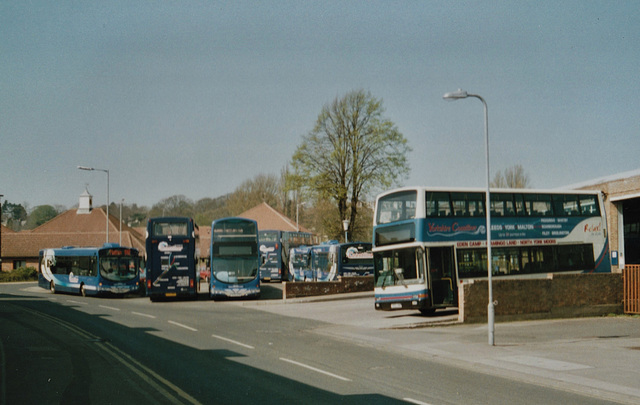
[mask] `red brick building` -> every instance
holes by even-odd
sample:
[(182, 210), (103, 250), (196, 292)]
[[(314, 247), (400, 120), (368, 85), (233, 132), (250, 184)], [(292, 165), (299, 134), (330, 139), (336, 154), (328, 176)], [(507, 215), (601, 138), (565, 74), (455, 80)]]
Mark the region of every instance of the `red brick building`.
[(108, 223), (106, 213), (102, 208), (93, 208), (91, 195), (86, 191), (80, 197), (79, 208), (66, 211), (41, 226), (29, 231), (14, 232), (4, 226), (2, 230), (2, 244), (1, 248), (2, 264), (2, 271), (9, 271), (21, 267), (37, 267), (39, 251), (45, 248), (59, 248), (65, 246), (90, 247), (102, 246), (106, 241), (107, 225), (109, 229), (109, 242), (136, 248), (144, 255), (145, 249), (144, 235), (122, 223), (115, 217), (110, 214)]

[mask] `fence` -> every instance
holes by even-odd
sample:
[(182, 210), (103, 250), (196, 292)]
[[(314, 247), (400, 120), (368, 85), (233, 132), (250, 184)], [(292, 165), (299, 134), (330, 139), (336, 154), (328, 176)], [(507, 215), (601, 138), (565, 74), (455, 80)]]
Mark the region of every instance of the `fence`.
[(623, 271), (624, 284), (624, 312), (628, 314), (640, 314), (640, 265), (626, 265)]

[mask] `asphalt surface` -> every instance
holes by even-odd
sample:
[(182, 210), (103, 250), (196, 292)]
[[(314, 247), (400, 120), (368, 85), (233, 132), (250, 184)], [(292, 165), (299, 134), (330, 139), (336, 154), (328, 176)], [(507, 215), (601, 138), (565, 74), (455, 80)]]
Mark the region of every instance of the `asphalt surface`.
[[(489, 346), (487, 324), (458, 324), (456, 310), (439, 311), (433, 316), (425, 317), (414, 311), (381, 312), (373, 310), (372, 293), (362, 293), (284, 300), (279, 292), (281, 286), (266, 284), (262, 300), (224, 302), (219, 305), (240, 305), (251, 309), (324, 322), (312, 332), (371, 347), (379, 347), (411, 356), (510, 379), (560, 389), (609, 401), (628, 404), (640, 404), (640, 316), (624, 316), (499, 323), (495, 324), (495, 346)], [(50, 319), (40, 325), (39, 334), (29, 337), (24, 332), (33, 325), (28, 317), (15, 314), (10, 298), (0, 310), (0, 319), (3, 331), (12, 330), (11, 336), (23, 336), (20, 340), (6, 340), (0, 347), (0, 374), (11, 377), (0, 386), (0, 403), (11, 403), (30, 386), (16, 385), (17, 381), (30, 382), (43, 371), (38, 368), (43, 359), (53, 367), (64, 366), (65, 362), (74, 361), (74, 343), (50, 338), (70, 326)], [(85, 365), (111, 370), (114, 378), (143, 378), (148, 384), (150, 380), (146, 372), (122, 366), (130, 363), (113, 354), (116, 349), (86, 336), (82, 343), (95, 353)], [(68, 386), (84, 386), (83, 374), (79, 374), (71, 381), (51, 379), (36, 397), (46, 401), (51, 396), (79, 403), (70, 390), (58, 392)], [(4, 366), (16, 363), (13, 356), (21, 356), (23, 368), (9, 372)], [(140, 399), (141, 395), (132, 385), (128, 394)]]
[(289, 300), (248, 302), (240, 305), (253, 306), (257, 309), (286, 315), (323, 321), (330, 323), (315, 332), (374, 346), (380, 346), (415, 356), (482, 371), (488, 374), (535, 383), (621, 403), (640, 404), (640, 316), (620, 316), (497, 323), (495, 327), (495, 346), (488, 345), (488, 324), (458, 324), (456, 310), (436, 312), (436, 316), (425, 317), (414, 311), (397, 311), (391, 312), (371, 311), (373, 304), (371, 293), (359, 293), (333, 297), (321, 297)]

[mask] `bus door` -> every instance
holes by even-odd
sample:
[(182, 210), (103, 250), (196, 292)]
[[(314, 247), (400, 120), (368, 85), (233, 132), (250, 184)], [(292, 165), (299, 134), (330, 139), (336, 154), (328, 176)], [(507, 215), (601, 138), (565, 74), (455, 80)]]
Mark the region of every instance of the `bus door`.
[(432, 247), (428, 249), (428, 267), (432, 304), (434, 307), (457, 306), (457, 285), (454, 256), (454, 247)]

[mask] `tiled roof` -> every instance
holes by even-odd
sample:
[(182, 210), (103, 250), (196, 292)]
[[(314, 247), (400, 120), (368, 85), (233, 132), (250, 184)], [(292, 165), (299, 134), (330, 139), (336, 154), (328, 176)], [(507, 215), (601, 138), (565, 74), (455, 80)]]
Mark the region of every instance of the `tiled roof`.
[[(238, 215), (240, 217), (251, 219), (256, 221), (260, 230), (266, 230), (270, 229), (274, 230), (291, 231), (297, 231), (296, 223), (266, 203), (263, 203)], [(310, 232), (309, 230), (301, 226), (300, 227), (300, 232)]]
[[(48, 222), (30, 231), (4, 233), (3, 227), (1, 257), (6, 258), (18, 258), (37, 257), (40, 249), (51, 248), (57, 248), (65, 246), (102, 246), (106, 241), (106, 213), (99, 207), (86, 214), (78, 214), (76, 209), (69, 210), (59, 215)], [(145, 251), (145, 243), (144, 238), (126, 224), (122, 224), (122, 245), (137, 248), (143, 255)], [(120, 224), (117, 218), (109, 214), (109, 243), (120, 243)]]
[(12, 229), (0, 224), (1, 229), (1, 233), (4, 235), (5, 234), (12, 233), (16, 233)]
[[(63, 232), (43, 233), (20, 232), (4, 235), (2, 235), (2, 258), (31, 258), (38, 257), (39, 250), (47, 248), (59, 248), (65, 246), (88, 247), (97, 247), (102, 246), (105, 242), (105, 232)], [(137, 248), (143, 255), (145, 251), (144, 241), (135, 237), (128, 231), (123, 230), (122, 237), (122, 245)], [(109, 234), (111, 243), (119, 243), (120, 237), (119, 232), (114, 235)]]

